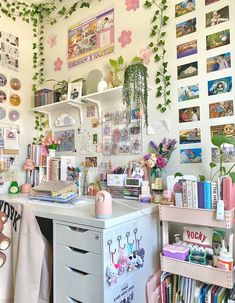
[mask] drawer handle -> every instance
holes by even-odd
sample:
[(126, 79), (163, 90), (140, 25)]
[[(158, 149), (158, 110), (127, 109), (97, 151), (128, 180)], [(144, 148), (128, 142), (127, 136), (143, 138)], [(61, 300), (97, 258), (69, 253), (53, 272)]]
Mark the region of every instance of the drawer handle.
[(86, 254), (89, 252), (84, 250), (83, 250), (72, 247), (68, 247), (69, 249), (75, 252), (77, 252), (82, 254)]
[(70, 297), (66, 297), (69, 299), (69, 302), (74, 303), (82, 303), (82, 302), (77, 300)]
[(74, 231), (84, 233), (88, 231), (87, 229), (81, 228), (76, 227), (68, 226), (68, 228)]
[(82, 271), (69, 267), (67, 267), (70, 271), (75, 272), (84, 276), (90, 275), (87, 273)]

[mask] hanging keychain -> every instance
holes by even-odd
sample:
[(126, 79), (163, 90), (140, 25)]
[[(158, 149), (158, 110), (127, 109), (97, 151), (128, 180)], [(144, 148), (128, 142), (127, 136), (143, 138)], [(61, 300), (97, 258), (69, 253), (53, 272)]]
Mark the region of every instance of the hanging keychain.
[(129, 261), (128, 257), (125, 256), (124, 253), (126, 245), (125, 243), (124, 246), (121, 246), (121, 238), (123, 237), (119, 236), (118, 235), (117, 241), (118, 239), (118, 250), (119, 254), (118, 265), (119, 265), (118, 274), (119, 276), (124, 274), (127, 270), (128, 266), (128, 261)]
[(136, 229), (134, 230), (135, 238), (135, 242), (136, 250), (133, 252), (136, 254), (137, 258), (137, 268), (139, 268), (143, 267), (144, 263), (144, 260), (145, 252), (144, 248), (140, 248), (140, 242), (142, 239), (142, 235), (139, 240), (138, 238), (137, 240), (137, 236), (138, 230)]
[(137, 264), (136, 255), (137, 254), (133, 253), (134, 241), (134, 239), (132, 243), (129, 242), (129, 238), (130, 234), (129, 231), (126, 235), (127, 239), (127, 245), (129, 254), (128, 255), (128, 269), (126, 270), (131, 271), (132, 271), (136, 269), (137, 268), (136, 266)]
[(115, 265), (114, 262), (114, 256), (116, 253), (116, 248), (113, 253), (111, 250), (111, 248), (112, 240), (109, 240), (107, 244), (108, 244), (109, 248), (110, 263), (111, 264), (107, 266), (106, 270), (107, 282), (111, 285), (117, 282), (118, 272), (118, 265)]

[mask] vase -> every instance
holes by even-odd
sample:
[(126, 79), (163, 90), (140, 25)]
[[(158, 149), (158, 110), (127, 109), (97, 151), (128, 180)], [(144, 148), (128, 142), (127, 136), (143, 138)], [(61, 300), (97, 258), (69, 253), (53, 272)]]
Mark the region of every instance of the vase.
[(159, 190), (163, 188), (163, 182), (162, 175), (163, 171), (159, 168), (155, 168), (155, 167), (151, 169), (151, 176), (150, 181), (151, 179), (151, 184), (155, 184), (155, 189), (159, 189)]
[(55, 157), (55, 154), (56, 150), (54, 149), (48, 149), (49, 155), (51, 157)]

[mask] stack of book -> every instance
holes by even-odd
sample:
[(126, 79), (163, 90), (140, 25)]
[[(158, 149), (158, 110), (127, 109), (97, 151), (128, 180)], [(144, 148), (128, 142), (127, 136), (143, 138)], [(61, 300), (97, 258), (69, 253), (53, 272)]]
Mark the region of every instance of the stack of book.
[(182, 180), (182, 193), (176, 193), (175, 198), (176, 196), (176, 206), (182, 207), (197, 208), (212, 209), (216, 209), (219, 200), (224, 200), (225, 210), (230, 210), (235, 208), (235, 185), (230, 177), (222, 177), (216, 182), (207, 181), (201, 182), (186, 180)]
[(180, 302), (178, 303), (189, 302), (196, 302), (200, 303), (209, 302), (217, 303), (232, 302), (230, 299), (234, 290), (230, 290), (226, 288), (214, 285), (208, 284), (194, 280), (193, 279), (171, 274), (164, 272), (161, 278), (161, 294), (162, 298), (161, 302), (163, 303)]
[(35, 91), (34, 98), (34, 107), (38, 107), (51, 104), (59, 101), (59, 97), (60, 95), (58, 92), (48, 89), (45, 88), (40, 90)]
[(47, 157), (48, 153), (46, 148), (45, 147), (41, 145), (37, 145), (33, 144), (32, 146), (31, 159), (33, 160), (36, 167), (39, 166), (46, 166)]
[(49, 170), (48, 181), (55, 181), (60, 180), (60, 158), (49, 158), (48, 165), (49, 166), (48, 169)]

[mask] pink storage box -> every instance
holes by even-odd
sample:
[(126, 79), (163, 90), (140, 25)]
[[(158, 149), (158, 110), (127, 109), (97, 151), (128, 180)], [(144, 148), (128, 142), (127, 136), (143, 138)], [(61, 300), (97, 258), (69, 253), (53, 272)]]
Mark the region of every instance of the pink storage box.
[(169, 244), (163, 248), (163, 254), (164, 256), (176, 259), (183, 260), (183, 261), (186, 260), (189, 254), (189, 248), (175, 245), (173, 244)]

